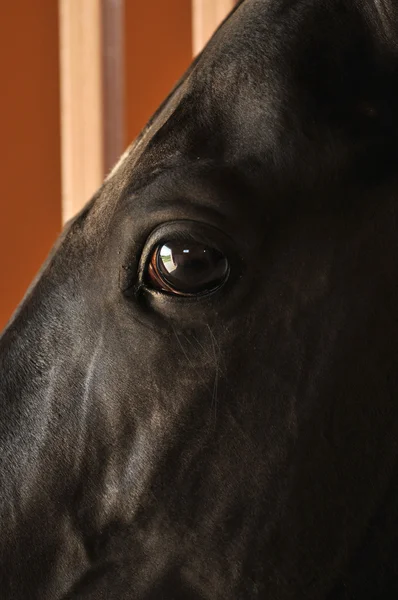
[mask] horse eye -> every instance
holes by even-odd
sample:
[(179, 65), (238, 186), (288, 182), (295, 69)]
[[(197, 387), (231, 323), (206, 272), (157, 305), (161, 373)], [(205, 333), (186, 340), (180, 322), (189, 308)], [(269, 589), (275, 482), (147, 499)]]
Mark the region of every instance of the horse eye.
[(217, 249), (191, 241), (182, 242), (178, 241), (170, 242), (156, 246), (151, 255), (147, 273), (148, 282), (153, 287), (176, 295), (189, 296), (208, 293), (217, 289), (226, 281), (229, 273), (229, 264), (227, 258)]

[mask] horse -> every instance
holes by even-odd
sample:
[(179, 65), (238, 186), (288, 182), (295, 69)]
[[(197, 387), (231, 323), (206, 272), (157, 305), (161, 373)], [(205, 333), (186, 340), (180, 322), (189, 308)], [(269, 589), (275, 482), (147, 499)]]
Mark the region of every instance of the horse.
[(398, 484), (398, 227), (398, 9), (393, 0), (243, 0), (237, 5), (82, 211), (69, 222), (0, 340), (0, 587), (2, 600), (355, 600), (397, 598)]

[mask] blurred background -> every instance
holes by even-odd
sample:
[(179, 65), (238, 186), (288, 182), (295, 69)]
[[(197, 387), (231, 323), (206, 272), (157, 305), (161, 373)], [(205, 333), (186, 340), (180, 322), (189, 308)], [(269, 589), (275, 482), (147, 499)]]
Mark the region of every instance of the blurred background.
[(124, 149), (130, 144), (218, 25), (232, 7), (234, 0), (35, 0), (14, 0), (3, 5), (0, 29), (3, 51), (0, 57), (2, 92), (0, 96), (0, 127), (3, 139), (0, 149), (0, 170), (2, 185), (0, 206), (0, 331), (9, 319), (61, 230), (64, 222), (75, 214), (89, 199)]

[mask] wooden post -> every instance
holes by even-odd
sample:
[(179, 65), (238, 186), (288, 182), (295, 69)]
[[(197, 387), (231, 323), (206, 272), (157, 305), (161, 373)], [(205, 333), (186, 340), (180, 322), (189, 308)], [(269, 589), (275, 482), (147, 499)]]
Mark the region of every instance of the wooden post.
[(193, 53), (195, 57), (202, 49), (218, 26), (235, 4), (235, 0), (192, 0), (192, 23), (193, 45)]
[(81, 209), (100, 185), (112, 163), (122, 151), (123, 129), (123, 63), (122, 58), (123, 0), (59, 0), (61, 119), (61, 148), (63, 221), (68, 220)]
[(103, 115), (104, 119), (103, 128), (104, 141), (103, 146), (104, 174), (108, 173), (118, 160), (125, 149), (124, 85), (125, 61), (124, 53), (125, 49), (124, 43), (125, 21), (124, 0), (102, 0), (102, 23), (103, 43), (102, 47), (103, 67)]

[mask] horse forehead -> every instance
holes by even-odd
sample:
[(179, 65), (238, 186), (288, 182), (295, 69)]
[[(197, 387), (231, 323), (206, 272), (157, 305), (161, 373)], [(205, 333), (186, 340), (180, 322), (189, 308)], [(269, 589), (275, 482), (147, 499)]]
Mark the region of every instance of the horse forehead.
[[(206, 158), (209, 154), (236, 164), (247, 156), (261, 160), (272, 155), (275, 163), (294, 161), (297, 173), (304, 155), (302, 129), (311, 127), (310, 136), (320, 137), (324, 123), (317, 122), (311, 106), (318, 108), (316, 96), (322, 94), (322, 101), (334, 108), (349, 101), (347, 89), (354, 80), (350, 93), (358, 96), (358, 104), (367, 103), (372, 77), (366, 77), (374, 52), (373, 38), (381, 38), (380, 31), (384, 28), (379, 11), (373, 5), (373, 1), (342, 0), (338, 2), (314, 0), (244, 0), (211, 40), (193, 69), (137, 142), (133, 144), (108, 179), (117, 183), (107, 188), (117, 190), (144, 185), (149, 174), (167, 164), (172, 166), (182, 161), (185, 156)], [(114, 193), (106, 195), (107, 211), (116, 198)], [(268, 160), (262, 164), (268, 169)], [(357, 45), (361, 52), (354, 50)]]
[[(333, 2), (318, 0), (246, 0), (217, 33), (212, 39), (192, 75), (192, 87), (200, 92), (202, 104), (207, 111), (201, 118), (233, 115), (233, 120), (243, 127), (267, 111), (275, 117), (281, 114), (281, 107), (295, 111), (300, 110), (300, 91), (308, 92), (313, 82), (311, 78), (336, 78), (336, 84), (344, 80), (344, 71), (354, 71), (363, 65), (368, 66), (377, 52), (375, 40), (383, 38), (382, 23), (377, 10), (370, 10), (371, 0), (363, 3), (352, 0)], [(331, 94), (329, 99), (332, 103), (335, 99)], [(334, 72), (325, 72), (332, 67)]]
[[(308, 97), (311, 83), (302, 71), (313, 71), (314, 77), (332, 77), (326, 71), (334, 61), (337, 79), (344, 67), (344, 53), (358, 42), (370, 44), (371, 30), (365, 25), (370, 16), (366, 6), (353, 0), (330, 2), (315, 0), (244, 0), (211, 40), (184, 84), (182, 92), (170, 111), (170, 103), (154, 122), (154, 142), (180, 148), (181, 141), (188, 143), (198, 140), (205, 146), (208, 139), (199, 135), (201, 131), (212, 131), (212, 137), (227, 144), (237, 141), (242, 144), (261, 133), (270, 136), (284, 126), (289, 112), (296, 113), (298, 119)], [(356, 60), (365, 64), (369, 57)], [(158, 121), (163, 121), (160, 128), (155, 126)], [(169, 113), (164, 120), (164, 113), (167, 109)], [(351, 64), (349, 68), (355, 69), (357, 65)]]

